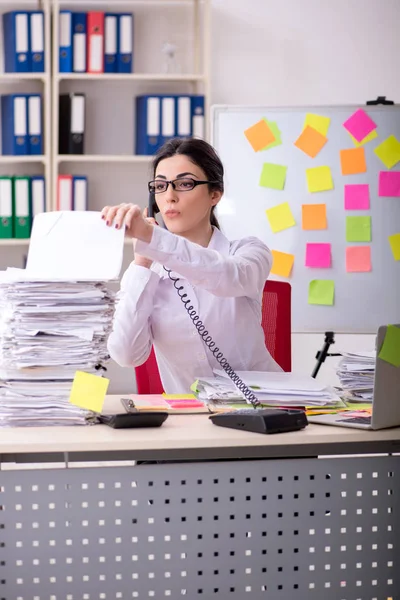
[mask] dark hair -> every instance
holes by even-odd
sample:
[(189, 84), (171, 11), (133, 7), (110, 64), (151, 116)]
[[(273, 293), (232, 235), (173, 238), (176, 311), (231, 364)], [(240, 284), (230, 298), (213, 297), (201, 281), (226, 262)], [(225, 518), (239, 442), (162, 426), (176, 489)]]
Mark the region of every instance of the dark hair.
[[(217, 190), (223, 194), (224, 190), (224, 184), (223, 180), (224, 174), (224, 169), (221, 161), (217, 153), (213, 147), (204, 140), (196, 138), (173, 138), (165, 143), (158, 151), (155, 156), (153, 162), (153, 177), (155, 177), (157, 166), (163, 160), (179, 154), (187, 156), (193, 163), (203, 170), (208, 180), (218, 183), (208, 184), (209, 191)], [(221, 229), (214, 212), (215, 207), (212, 207), (210, 221), (211, 225)]]

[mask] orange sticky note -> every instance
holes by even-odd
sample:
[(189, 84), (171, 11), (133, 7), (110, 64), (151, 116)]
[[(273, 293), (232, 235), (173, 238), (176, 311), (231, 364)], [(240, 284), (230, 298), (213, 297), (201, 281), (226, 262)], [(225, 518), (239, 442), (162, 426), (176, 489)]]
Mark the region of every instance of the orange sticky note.
[(343, 175), (349, 175), (361, 173), (365, 173), (367, 170), (365, 155), (365, 151), (363, 147), (346, 149), (340, 151), (341, 169)]
[(302, 230), (319, 230), (326, 229), (327, 227), (326, 204), (302, 204)]
[(315, 158), (328, 140), (326, 136), (325, 136), (315, 129), (308, 125), (307, 125), (294, 144), (298, 148), (312, 158)]
[(371, 246), (350, 246), (346, 248), (346, 272), (367, 272), (371, 271)]
[(245, 136), (253, 148), (256, 152), (263, 149), (266, 146), (275, 141), (275, 137), (273, 133), (268, 125), (264, 119), (262, 119), (249, 128), (244, 131)]
[(271, 269), (271, 274), (278, 275), (284, 277), (289, 277), (294, 263), (294, 255), (287, 253), (274, 250), (271, 250), (273, 257), (273, 263)]

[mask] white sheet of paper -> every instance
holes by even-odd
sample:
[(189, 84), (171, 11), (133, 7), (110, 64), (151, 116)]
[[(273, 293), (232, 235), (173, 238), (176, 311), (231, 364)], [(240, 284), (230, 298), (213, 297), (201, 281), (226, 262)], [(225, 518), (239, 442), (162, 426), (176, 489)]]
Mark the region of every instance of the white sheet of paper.
[(106, 281), (118, 279), (122, 265), (124, 242), (124, 229), (117, 230), (113, 227), (107, 227), (100, 216), (100, 212), (88, 211), (53, 211), (55, 212), (40, 213), (35, 217), (32, 230), (25, 274), (29, 276), (39, 276), (46, 279), (59, 280)]

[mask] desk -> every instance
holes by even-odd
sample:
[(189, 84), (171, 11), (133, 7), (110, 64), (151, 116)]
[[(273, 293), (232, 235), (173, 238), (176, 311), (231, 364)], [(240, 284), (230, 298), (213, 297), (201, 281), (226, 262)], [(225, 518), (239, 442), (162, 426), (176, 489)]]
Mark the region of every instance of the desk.
[[(266, 436), (216, 427), (204, 415), (171, 416), (159, 430), (114, 430), (105, 426), (41, 429), (37, 428), (0, 430), (0, 598), (7, 600), (76, 600), (148, 598), (239, 600), (314, 600), (382, 600), (400, 598), (399, 552), (400, 460), (400, 428), (374, 432), (309, 425), (303, 432)], [(195, 461), (174, 463), (141, 465), (118, 463), (137, 459)], [(109, 397), (106, 404), (108, 411), (120, 410), (116, 398)]]

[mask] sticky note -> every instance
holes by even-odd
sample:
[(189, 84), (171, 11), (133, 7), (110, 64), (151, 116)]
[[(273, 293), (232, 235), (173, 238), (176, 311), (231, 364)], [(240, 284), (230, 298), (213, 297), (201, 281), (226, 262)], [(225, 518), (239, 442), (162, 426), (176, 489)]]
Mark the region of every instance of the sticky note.
[(70, 394), (69, 402), (84, 409), (100, 413), (102, 410), (105, 397), (109, 383), (109, 379), (81, 371), (76, 371)]
[(301, 150), (306, 154), (312, 158), (316, 157), (328, 140), (328, 138), (320, 133), (315, 129), (308, 125), (307, 125), (296, 141), (294, 143), (295, 146)]
[(264, 118), (264, 120), (267, 124), (269, 127), (275, 138), (275, 140), (270, 143), (261, 150), (267, 150), (282, 144), (281, 133), (278, 126), (277, 122), (271, 121), (267, 120), (269, 119)]
[(352, 246), (346, 248), (346, 272), (367, 272), (371, 271), (371, 246)]
[(326, 204), (302, 204), (302, 230), (322, 230), (327, 228)]
[(342, 175), (350, 175), (354, 174), (365, 173), (367, 170), (364, 147), (360, 147), (358, 148), (345, 149), (340, 151), (340, 156)]
[(327, 135), (330, 124), (330, 118), (316, 114), (311, 113), (307, 113), (305, 119), (303, 127), (304, 129), (308, 125), (326, 137)]
[(371, 242), (371, 216), (346, 216), (346, 242)]
[(387, 171), (381, 171), (379, 174), (379, 191), (378, 193), (379, 197), (400, 197), (400, 171), (394, 171), (393, 172)]
[(296, 224), (288, 202), (285, 202), (274, 207), (266, 210), (267, 217), (269, 221), (272, 231), (275, 233), (293, 226)]
[(359, 142), (360, 142), (374, 130), (376, 129), (377, 125), (371, 118), (364, 110), (360, 108), (353, 113), (343, 124), (343, 125), (352, 136)]
[(374, 152), (378, 158), (382, 161), (386, 168), (390, 169), (399, 162), (400, 158), (400, 143), (394, 135), (390, 135), (390, 136), (378, 145), (374, 150)]
[(327, 268), (331, 267), (331, 243), (306, 243), (306, 253), (305, 266), (313, 268)]
[(263, 166), (259, 184), (261, 186), (277, 190), (283, 190), (285, 185), (287, 167), (282, 165), (270, 163), (264, 163)]
[(378, 133), (377, 133), (376, 129), (375, 129), (360, 142), (359, 142), (350, 134), (349, 134), (355, 146), (358, 147), (362, 146), (371, 141), (372, 141), (378, 137)]
[(171, 394), (163, 393), (162, 396), (165, 400), (183, 400), (196, 399), (196, 397), (192, 394)]
[(244, 134), (254, 150), (256, 152), (263, 149), (266, 146), (275, 140), (273, 133), (264, 119), (262, 119), (249, 128), (245, 130)]
[(295, 258), (293, 254), (291, 254), (274, 250), (271, 250), (273, 257), (273, 263), (271, 269), (271, 274), (278, 275), (282, 277), (290, 277)]
[(400, 328), (390, 324), (387, 325), (385, 337), (381, 348), (378, 354), (378, 357), (386, 362), (387, 362), (396, 367), (400, 367)]
[(330, 305), (330, 306), (334, 304), (334, 290), (335, 288), (333, 280), (311, 280), (309, 286), (308, 304), (325, 305)]
[(344, 186), (344, 206), (346, 210), (369, 210), (370, 206), (369, 184), (350, 184)]
[(330, 167), (326, 166), (317, 167), (306, 169), (306, 174), (308, 190), (310, 193), (326, 191), (330, 190), (334, 188)]
[(399, 262), (400, 258), (400, 233), (398, 233), (388, 236), (389, 244), (390, 244), (394, 259)]

